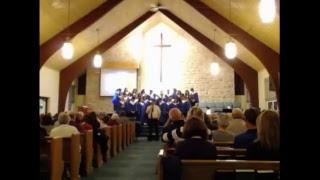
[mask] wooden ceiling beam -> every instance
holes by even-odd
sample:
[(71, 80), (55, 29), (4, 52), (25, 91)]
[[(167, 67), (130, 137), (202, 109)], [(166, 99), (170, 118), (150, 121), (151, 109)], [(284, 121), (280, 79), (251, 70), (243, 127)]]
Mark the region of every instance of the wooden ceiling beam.
[(276, 87), (277, 96), (279, 101), (279, 89), (280, 85), (279, 78), (279, 67), (280, 61), (279, 54), (275, 51), (263, 43), (258, 40), (242, 29), (225, 18), (217, 12), (199, 0), (185, 0), (189, 5), (195, 9), (209, 20), (220, 28), (224, 31), (229, 34), (237, 34), (233, 38), (235, 39), (247, 48), (251, 52), (256, 56), (268, 71)]
[(58, 50), (61, 48), (64, 42), (68, 35), (69, 36), (71, 40), (72, 38), (95, 22), (104, 15), (117, 5), (124, 0), (108, 0), (99, 6), (89, 13), (61, 31), (40, 46), (40, 69), (44, 63)]

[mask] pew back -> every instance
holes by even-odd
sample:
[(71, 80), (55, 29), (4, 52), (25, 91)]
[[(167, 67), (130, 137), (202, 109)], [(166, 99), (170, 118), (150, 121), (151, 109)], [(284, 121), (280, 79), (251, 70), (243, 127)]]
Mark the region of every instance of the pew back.
[(74, 134), (69, 138), (63, 138), (63, 159), (65, 163), (70, 163), (70, 172), (71, 180), (79, 180), (79, 168), (81, 156), (80, 153), (80, 134)]

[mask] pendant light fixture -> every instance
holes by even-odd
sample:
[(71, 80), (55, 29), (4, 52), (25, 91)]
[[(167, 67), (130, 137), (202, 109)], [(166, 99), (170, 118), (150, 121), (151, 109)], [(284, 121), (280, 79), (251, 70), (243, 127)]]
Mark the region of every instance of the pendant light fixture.
[(71, 43), (69, 35), (70, 35), (69, 29), (70, 15), (70, 0), (68, 0), (68, 21), (67, 25), (68, 31), (68, 35), (62, 47), (62, 56), (65, 60), (69, 60), (73, 58), (74, 50), (72, 43)]
[[(229, 59), (234, 59), (237, 55), (237, 47), (233, 40), (232, 39), (230, 34), (230, 38), (229, 40), (225, 45), (225, 56)], [(229, 16), (230, 26), (231, 24), (231, 0), (229, 0)]]
[(261, 19), (263, 23), (269, 23), (273, 22), (274, 19), (276, 15), (276, 9), (275, 0), (260, 0), (259, 7), (259, 14)]
[[(219, 63), (215, 62), (211, 63), (211, 64), (210, 68), (211, 74), (215, 76), (219, 74), (220, 70), (220, 68)], [(213, 40), (215, 41), (215, 35), (216, 29), (214, 29), (214, 36)]]
[[(96, 68), (101, 68), (102, 64), (102, 57), (99, 51), (96, 51), (98, 52), (94, 55), (93, 62), (93, 66)], [(99, 29), (96, 29), (97, 35), (97, 40), (99, 46)]]

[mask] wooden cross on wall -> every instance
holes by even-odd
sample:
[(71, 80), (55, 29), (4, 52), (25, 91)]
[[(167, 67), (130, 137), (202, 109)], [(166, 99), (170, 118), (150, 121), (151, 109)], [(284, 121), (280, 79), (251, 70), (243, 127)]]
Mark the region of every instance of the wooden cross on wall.
[(164, 34), (160, 33), (160, 44), (158, 45), (153, 46), (155, 47), (159, 47), (160, 49), (160, 82), (162, 82), (162, 63), (163, 59), (162, 61), (163, 57), (163, 48), (167, 47), (171, 47), (171, 45), (167, 44), (163, 44), (163, 35)]

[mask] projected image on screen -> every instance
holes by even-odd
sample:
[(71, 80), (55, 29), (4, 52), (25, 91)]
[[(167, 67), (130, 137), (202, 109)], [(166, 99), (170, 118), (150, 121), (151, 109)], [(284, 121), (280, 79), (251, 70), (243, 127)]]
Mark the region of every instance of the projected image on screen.
[(100, 96), (113, 96), (114, 93), (116, 89), (120, 88), (123, 90), (124, 88), (128, 88), (129, 92), (130, 91), (135, 88), (137, 88), (137, 74), (136, 69), (103, 69), (101, 70), (100, 87)]

